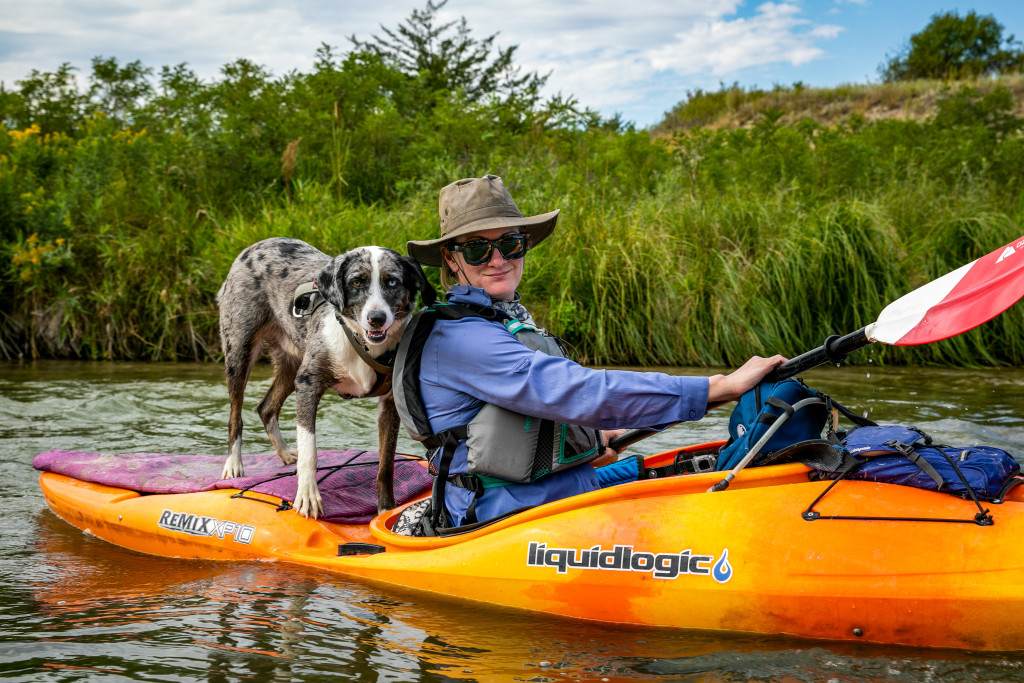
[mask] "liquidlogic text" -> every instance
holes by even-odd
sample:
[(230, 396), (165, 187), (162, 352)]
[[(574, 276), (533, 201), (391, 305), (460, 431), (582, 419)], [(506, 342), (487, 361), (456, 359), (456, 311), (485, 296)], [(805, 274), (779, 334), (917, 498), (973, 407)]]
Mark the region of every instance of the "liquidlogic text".
[(656, 553), (634, 550), (632, 546), (616, 545), (607, 551), (599, 544), (588, 549), (572, 548), (549, 548), (546, 543), (533, 541), (528, 544), (527, 567), (555, 567), (557, 574), (564, 574), (571, 568), (590, 570), (623, 571), (650, 573), (654, 578), (670, 580), (683, 575), (710, 576), (720, 583), (725, 583), (731, 579), (733, 571), (728, 561), (728, 550), (724, 548), (720, 557), (708, 554), (696, 554), (690, 549), (672, 553)]

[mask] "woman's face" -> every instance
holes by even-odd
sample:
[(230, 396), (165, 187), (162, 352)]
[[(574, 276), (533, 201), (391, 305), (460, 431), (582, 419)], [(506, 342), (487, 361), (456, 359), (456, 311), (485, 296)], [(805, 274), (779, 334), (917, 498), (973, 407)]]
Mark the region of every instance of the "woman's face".
[[(489, 261), (476, 266), (467, 264), (461, 252), (452, 252), (442, 247), (442, 255), (451, 270), (458, 275), (459, 283), (483, 289), (493, 300), (510, 301), (521, 281), (525, 259), (505, 260), (497, 249), (493, 249)], [(460, 244), (479, 238), (495, 240), (507, 234), (516, 234), (517, 230), (510, 228), (499, 228), (461, 236), (455, 240)]]

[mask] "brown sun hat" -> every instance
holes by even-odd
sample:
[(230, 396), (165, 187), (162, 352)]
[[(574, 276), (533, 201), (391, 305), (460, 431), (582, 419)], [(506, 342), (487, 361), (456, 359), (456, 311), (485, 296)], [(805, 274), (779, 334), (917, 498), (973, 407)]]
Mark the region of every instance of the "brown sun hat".
[(441, 189), (439, 197), (439, 212), (441, 237), (431, 240), (411, 241), (407, 242), (407, 252), (421, 264), (438, 267), (442, 265), (440, 247), (451, 239), (464, 235), (499, 228), (516, 228), (519, 232), (529, 235), (531, 249), (551, 234), (555, 226), (559, 210), (525, 218), (516, 205), (500, 178), (494, 175), (487, 175), (481, 178), (461, 179)]

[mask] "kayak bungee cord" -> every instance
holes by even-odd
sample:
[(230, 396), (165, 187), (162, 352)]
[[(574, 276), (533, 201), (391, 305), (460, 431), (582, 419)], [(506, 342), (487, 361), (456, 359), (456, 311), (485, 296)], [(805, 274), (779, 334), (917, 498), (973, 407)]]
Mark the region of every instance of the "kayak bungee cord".
[[(281, 504), (276, 504), (271, 501), (244, 495), (255, 488), (277, 480), (295, 476), (297, 471), (293, 471), (281, 472), (251, 484), (233, 494), (230, 498), (239, 498), (259, 502), (273, 506), (278, 512), (292, 509), (291, 502), (281, 497)], [(352, 461), (370, 452), (365, 450), (355, 452), (348, 460), (340, 464), (317, 467), (317, 473), (324, 470), (325, 474), (317, 478), (318, 487), (329, 477), (345, 468), (356, 467), (379, 466), (378, 460), (369, 460), (361, 462)], [(406, 454), (397, 454), (394, 462), (411, 461), (422, 461), (424, 457)]]

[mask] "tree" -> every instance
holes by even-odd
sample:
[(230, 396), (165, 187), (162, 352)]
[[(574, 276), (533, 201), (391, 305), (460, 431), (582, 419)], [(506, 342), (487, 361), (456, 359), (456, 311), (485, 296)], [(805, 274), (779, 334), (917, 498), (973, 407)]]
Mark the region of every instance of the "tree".
[(495, 33), (481, 40), (474, 39), (464, 17), (459, 20), (437, 25), (437, 15), (447, 2), (428, 0), (425, 9), (413, 11), (410, 18), (394, 30), (381, 26), (386, 37), (374, 36), (368, 41), (360, 41), (354, 36), (350, 38), (356, 49), (379, 56), (386, 63), (419, 81), (424, 90), (432, 94), (462, 91), (467, 102), (480, 102), (492, 96), (522, 104), (524, 100), (530, 107), (538, 101), (540, 89), (548, 78), (533, 72), (520, 75), (520, 69), (512, 64), (517, 45), (499, 50), (493, 56)]
[(142, 103), (152, 95), (154, 89), (148, 79), (152, 73), (152, 69), (144, 66), (138, 59), (120, 68), (115, 57), (94, 57), (92, 61), (92, 69), (90, 93), (96, 107), (122, 126), (132, 125), (132, 117)]
[(19, 90), (12, 92), (0, 89), (0, 121), (9, 128), (25, 128), (36, 123), (44, 134), (57, 132), (71, 134), (80, 121), (86, 98), (79, 93), (74, 73), (75, 68), (64, 62), (55, 72), (43, 72), (33, 69), (27, 78), (16, 82)]
[(936, 14), (922, 31), (910, 37), (909, 44), (901, 49), (899, 54), (879, 66), (879, 74), (885, 82), (916, 79), (968, 78), (1020, 69), (1024, 63), (1024, 53), (1012, 35), (1003, 40), (1003, 26), (992, 16), (980, 16), (972, 10), (962, 18), (956, 11)]
[(205, 85), (185, 62), (172, 67), (162, 66), (158, 80), (158, 90), (149, 102), (145, 113), (136, 114), (136, 122), (153, 130), (178, 128), (185, 133), (208, 135), (211, 131), (213, 118), (212, 105), (214, 87)]

